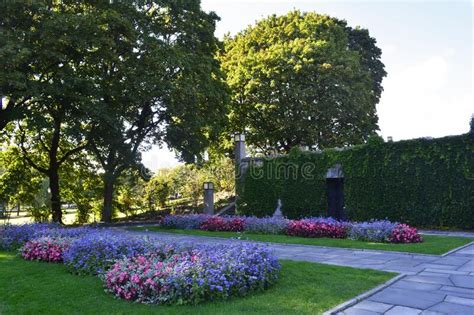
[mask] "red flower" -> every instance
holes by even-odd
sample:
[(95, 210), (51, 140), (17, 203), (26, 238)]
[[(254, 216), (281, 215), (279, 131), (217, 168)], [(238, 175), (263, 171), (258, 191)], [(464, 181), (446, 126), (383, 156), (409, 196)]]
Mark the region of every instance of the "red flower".
[(305, 220), (296, 220), (290, 222), (287, 234), (291, 236), (308, 237), (317, 238), (321, 237), (338, 238), (346, 238), (346, 229), (343, 225), (335, 223), (335, 224), (330, 223), (318, 222), (312, 222)]
[(200, 230), (215, 231), (226, 231), (239, 232), (244, 230), (244, 219), (240, 218), (230, 218), (216, 217), (212, 217), (204, 221), (200, 226)]
[(418, 234), (417, 229), (406, 224), (398, 224), (393, 230), (391, 236), (389, 237), (389, 241), (393, 243), (416, 243), (421, 242), (423, 241), (422, 237)]

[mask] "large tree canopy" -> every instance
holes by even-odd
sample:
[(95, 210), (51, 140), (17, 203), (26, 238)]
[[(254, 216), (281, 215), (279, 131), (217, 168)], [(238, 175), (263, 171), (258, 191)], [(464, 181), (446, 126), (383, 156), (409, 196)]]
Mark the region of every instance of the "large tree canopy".
[(246, 131), (248, 142), (264, 151), (275, 149), (286, 153), (291, 147), (301, 145), (316, 149), (328, 147), (355, 144), (363, 142), (378, 129), (376, 107), (382, 91), (381, 82), (386, 73), (381, 59), (381, 51), (376, 45), (375, 39), (369, 36), (368, 30), (348, 27), (345, 21), (323, 15), (293, 11), (284, 16), (271, 16), (263, 20), (232, 37), (227, 37), (220, 57), (232, 94), (231, 128), (238, 131)]
[(1, 110), (0, 130), (17, 120), (16, 126), (8, 129), (13, 133), (26, 161), (37, 170), (49, 177), (53, 220), (61, 223), (61, 195), (59, 175), (72, 158), (94, 156), (100, 169), (104, 186), (104, 220), (110, 221), (114, 183), (124, 170), (139, 166), (142, 152), (150, 143), (165, 143), (176, 150), (183, 160), (190, 161), (200, 154), (219, 133), (225, 121), (227, 98), (224, 80), (215, 54), (219, 44), (214, 34), (216, 14), (201, 11), (199, 0), (178, 1), (172, 0), (150, 1), (90, 1), (69, 0), (48, 2), (31, 1), (21, 2), (2, 2), (0, 8), (3, 14), (0, 50), (0, 95), (7, 95), (8, 105)]

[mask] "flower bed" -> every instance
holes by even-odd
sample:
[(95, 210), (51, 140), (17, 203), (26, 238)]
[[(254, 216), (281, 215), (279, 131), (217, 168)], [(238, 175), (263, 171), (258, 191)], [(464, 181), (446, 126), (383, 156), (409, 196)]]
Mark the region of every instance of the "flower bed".
[(387, 220), (376, 220), (368, 222), (353, 223), (350, 228), (348, 232), (348, 236), (350, 239), (366, 241), (375, 242), (388, 242), (393, 230), (394, 230), (398, 223), (393, 223)]
[(388, 240), (393, 243), (413, 243), (422, 242), (422, 238), (421, 237), (418, 233), (416, 229), (405, 224), (397, 224), (395, 228), (393, 229), (391, 234)]
[[(22, 243), (19, 252), (24, 259), (59, 263), (63, 262), (73, 274), (96, 274), (103, 280), (106, 290), (121, 298), (146, 303), (169, 304), (194, 304), (209, 300), (226, 299), (233, 296), (243, 296), (255, 291), (266, 289), (277, 280), (280, 266), (275, 256), (267, 249), (259, 245), (245, 244), (206, 246), (196, 246), (157, 242), (153, 240), (107, 230), (80, 228), (66, 229), (56, 225), (44, 224), (31, 224), (22, 226), (2, 228), (0, 235), (0, 244), (13, 248)], [(223, 225), (215, 220), (207, 222), (210, 229), (213, 223), (216, 230), (224, 226), (229, 230), (237, 230), (244, 226), (240, 218), (226, 218)]]
[(200, 214), (191, 214), (189, 215), (169, 215), (164, 217), (160, 225), (165, 228), (188, 229), (199, 229), (202, 223), (211, 217), (210, 215)]
[(108, 291), (121, 298), (145, 303), (168, 304), (195, 304), (207, 300), (226, 299), (232, 296), (244, 296), (253, 291), (264, 290), (277, 280), (280, 267), (276, 258), (266, 249), (255, 245), (245, 244), (206, 247), (202, 246), (195, 249), (178, 253), (165, 258), (154, 253), (127, 258), (120, 260), (113, 265), (106, 275), (102, 277)]
[(214, 231), (221, 231), (240, 232), (244, 230), (244, 223), (245, 223), (244, 219), (237, 217), (211, 217), (201, 223), (200, 228), (201, 230)]
[(11, 225), (7, 225), (1, 228), (0, 229), (0, 249), (11, 250), (16, 250), (23, 246), (27, 241), (44, 236), (53, 237), (62, 237), (75, 238), (90, 233), (96, 229), (87, 227), (69, 228), (64, 228), (57, 224), (43, 223), (37, 223), (35, 224)]
[(63, 259), (63, 253), (69, 249), (72, 240), (70, 238), (52, 237), (39, 237), (39, 238), (27, 241), (20, 249), (21, 256), (27, 260), (34, 260), (50, 262), (61, 262)]
[(320, 218), (316, 219), (311, 219), (294, 220), (290, 222), (287, 230), (287, 234), (291, 236), (308, 237), (317, 237), (340, 238), (346, 238), (348, 224), (332, 219), (324, 219)]
[(266, 217), (262, 218), (252, 217), (246, 217), (244, 221), (244, 230), (251, 233), (264, 234), (285, 234), (287, 231), (290, 222), (291, 221), (285, 218), (275, 217)]
[(374, 220), (367, 222), (346, 222), (340, 221), (330, 218), (308, 218), (297, 220), (289, 220), (285, 218), (273, 217), (260, 218), (254, 217), (222, 216), (196, 215), (182, 216), (169, 215), (164, 218), (160, 226), (165, 228), (198, 229), (208, 231), (221, 231), (244, 232), (266, 234), (285, 234), (291, 236), (319, 238), (317, 237), (340, 238), (347, 238), (355, 240), (374, 242), (409, 243), (422, 242), (422, 238), (418, 233), (416, 229), (405, 224), (401, 224), (384, 220)]
[(143, 238), (106, 231), (100, 231), (77, 239), (72, 243), (69, 249), (64, 255), (64, 263), (71, 272), (79, 274), (98, 274), (105, 271), (118, 259), (125, 257), (132, 257), (138, 254), (143, 254), (155, 248), (153, 243)]

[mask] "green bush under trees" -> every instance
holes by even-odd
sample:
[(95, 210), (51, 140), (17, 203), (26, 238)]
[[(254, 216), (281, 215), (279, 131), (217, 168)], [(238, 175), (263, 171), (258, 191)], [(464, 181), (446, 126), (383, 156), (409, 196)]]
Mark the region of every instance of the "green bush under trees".
[(416, 226), (470, 229), (474, 228), (474, 137), (470, 134), (433, 139), (419, 139), (396, 142), (369, 141), (369, 143), (344, 150), (328, 150), (318, 153), (292, 150), (289, 155), (266, 160), (260, 165), (251, 165), (239, 185), (238, 210), (241, 214), (263, 216), (272, 214), (275, 210), (279, 197), (283, 203), (282, 213), (291, 218), (323, 215), (327, 214), (326, 182), (325, 177), (327, 170), (336, 163), (342, 163), (345, 179), (344, 191), (346, 212), (351, 220), (369, 220), (374, 218), (405, 222)]

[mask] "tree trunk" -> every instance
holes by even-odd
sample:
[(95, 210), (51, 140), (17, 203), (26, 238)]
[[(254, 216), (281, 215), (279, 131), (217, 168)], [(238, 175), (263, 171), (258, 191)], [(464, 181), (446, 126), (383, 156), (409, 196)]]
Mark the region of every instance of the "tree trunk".
[(52, 218), (54, 222), (62, 224), (62, 216), (60, 195), (59, 176), (58, 152), (61, 133), (61, 118), (55, 116), (54, 121), (54, 130), (53, 135), (51, 141), (51, 145), (49, 155), (49, 182), (51, 197), (51, 204)]
[(107, 172), (104, 176), (103, 181), (104, 185), (103, 196), (103, 205), (102, 216), (101, 221), (108, 223), (112, 222), (112, 209), (113, 203), (114, 183), (115, 179), (113, 175), (111, 174), (107, 174)]
[(56, 166), (50, 170), (49, 180), (49, 184), (51, 196), (51, 202), (52, 218), (54, 222), (62, 224), (62, 214), (60, 194), (58, 167)]

